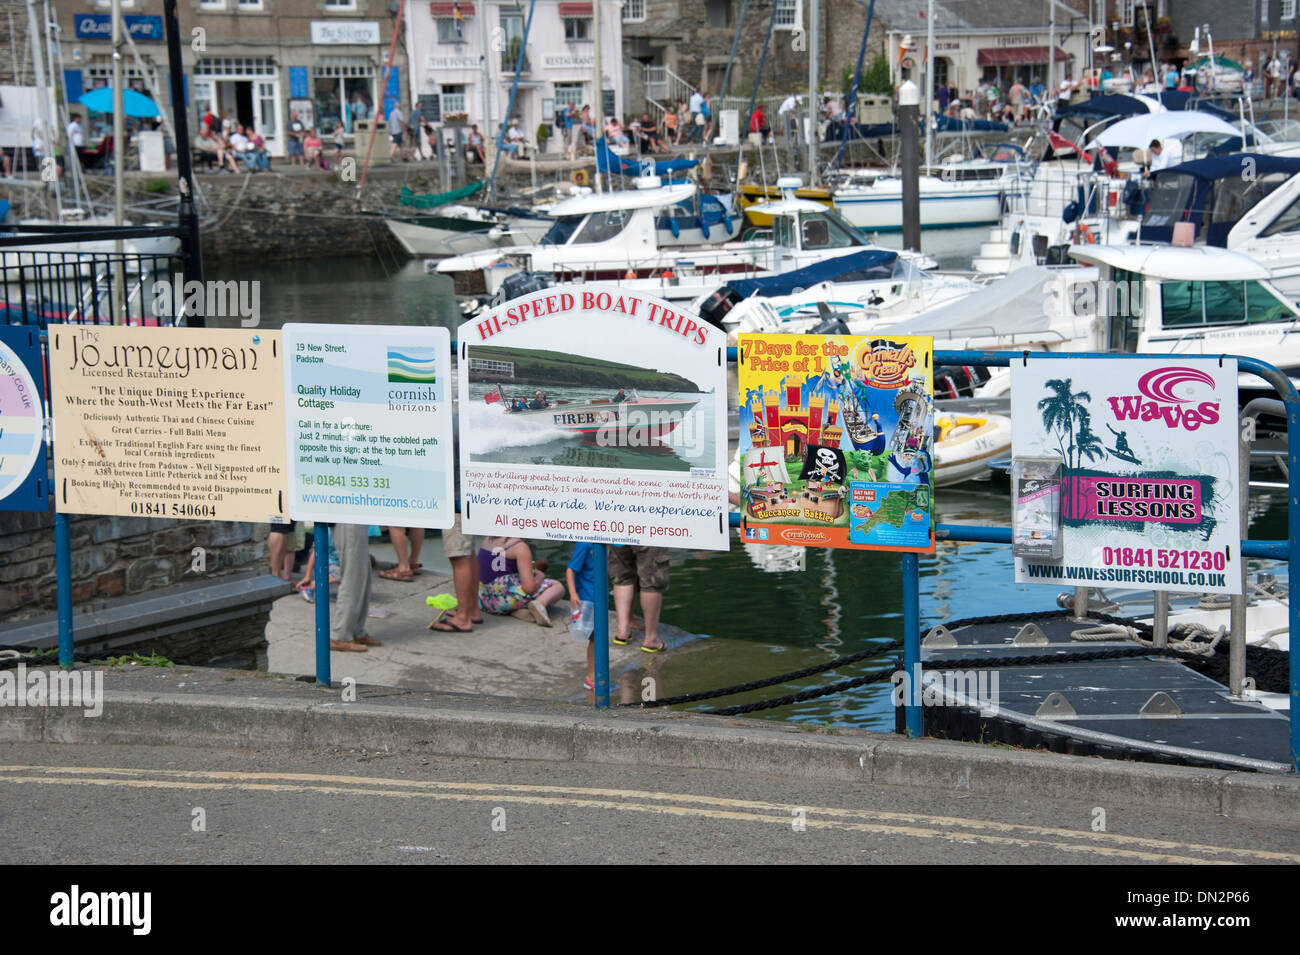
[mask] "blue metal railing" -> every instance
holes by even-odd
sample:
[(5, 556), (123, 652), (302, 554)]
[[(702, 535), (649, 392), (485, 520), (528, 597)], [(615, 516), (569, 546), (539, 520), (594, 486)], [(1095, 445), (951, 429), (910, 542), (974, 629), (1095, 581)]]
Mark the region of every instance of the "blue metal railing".
[[(1287, 418), (1288, 502), (1288, 540), (1242, 540), (1242, 556), (1286, 559), (1291, 580), (1300, 582), (1300, 397), (1290, 379), (1276, 367), (1257, 359), (1226, 355), (1222, 359), (1236, 358), (1239, 370), (1258, 376), (1275, 388), (1285, 405)], [(320, 524), (315, 538), (317, 683), (330, 685), (330, 629), (327, 530)], [(66, 516), (56, 514), (56, 565), (58, 569), (59, 657), (61, 665), (69, 669), (73, 662), (73, 638), (71, 604), (70, 541)], [(1148, 358), (1152, 356), (1101, 353), (999, 352), (939, 351), (933, 352), (934, 365), (1008, 366), (1015, 360), (1068, 360)], [(920, 663), (919, 560), (915, 553), (904, 553), (901, 558), (903, 581), (904, 661), (908, 673), (916, 673)], [(597, 709), (609, 707), (608, 589), (597, 587), (595, 603), (595, 696)], [(1011, 544), (1009, 528), (973, 525), (941, 524), (936, 526), (937, 539)], [(1291, 711), (1300, 713), (1300, 664), (1297, 653), (1291, 652), (1289, 672)], [(909, 737), (922, 735), (921, 710), (909, 697), (904, 720)], [(1290, 746), (1293, 771), (1300, 772), (1300, 721), (1291, 719)], [(594, 571), (598, 579), (607, 579), (607, 546), (597, 545)], [(1300, 603), (1288, 602), (1289, 633), (1300, 633)], [(739, 526), (739, 513), (730, 514), (731, 526)], [(728, 359), (736, 361), (736, 348), (728, 348)]]

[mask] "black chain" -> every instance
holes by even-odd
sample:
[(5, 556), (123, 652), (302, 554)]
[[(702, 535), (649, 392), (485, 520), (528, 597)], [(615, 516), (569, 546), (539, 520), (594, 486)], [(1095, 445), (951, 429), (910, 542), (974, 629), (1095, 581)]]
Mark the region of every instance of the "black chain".
[(828, 671), (852, 663), (899, 649), (903, 646), (903, 641), (895, 640), (854, 654), (836, 658), (830, 661), (773, 677), (712, 690), (653, 700), (619, 704), (618, 706), (650, 708), (698, 701), (755, 690)]

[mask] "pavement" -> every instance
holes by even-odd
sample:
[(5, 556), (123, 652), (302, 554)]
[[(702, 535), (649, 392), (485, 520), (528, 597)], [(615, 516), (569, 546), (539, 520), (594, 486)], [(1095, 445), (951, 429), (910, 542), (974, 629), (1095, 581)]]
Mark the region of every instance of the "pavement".
[[(529, 618), (484, 614), (484, 622), (467, 635), (427, 630), (438, 611), (426, 605), (428, 596), (452, 592), (451, 573), (437, 535), (429, 535), (420, 556), (425, 571), (409, 582), (392, 581), (372, 574), (371, 613), (385, 615), (368, 620), (368, 633), (384, 644), (365, 653), (332, 652), (330, 673), (334, 683), (350, 677), (359, 683), (419, 689), (434, 687), (448, 692), (580, 701), (590, 697), (582, 684), (586, 674), (586, 640), (574, 640), (568, 632), (571, 609), (566, 599), (550, 607), (551, 628), (544, 628)], [(296, 592), (275, 601), (267, 630), (269, 671), (289, 675), (315, 675), (315, 606)], [(640, 632), (628, 647), (611, 647), (611, 673), (615, 676), (645, 664), (647, 655), (639, 651)], [(396, 564), (391, 544), (372, 539), (371, 552), (379, 570)], [(680, 648), (693, 640), (693, 635), (666, 625), (660, 631), (670, 648)], [(552, 566), (547, 575), (564, 583), (564, 568)], [(610, 633), (616, 633), (616, 624), (611, 613)]]
[(618, 767), (745, 774), (749, 778), (848, 783), (923, 793), (1149, 809), (1300, 829), (1300, 778), (1134, 763), (937, 740), (907, 740), (891, 734), (826, 729), (636, 707), (600, 711), (582, 704), (375, 686), (317, 687), (310, 681), (250, 671), (130, 665), (103, 668), (104, 706), (97, 718), (71, 707), (9, 706), (0, 720), (0, 745), (55, 743), (99, 747), (100, 762), (113, 760), (114, 746), (184, 747), (189, 752), (361, 754), (371, 757), (466, 758), (532, 762), (561, 768)]

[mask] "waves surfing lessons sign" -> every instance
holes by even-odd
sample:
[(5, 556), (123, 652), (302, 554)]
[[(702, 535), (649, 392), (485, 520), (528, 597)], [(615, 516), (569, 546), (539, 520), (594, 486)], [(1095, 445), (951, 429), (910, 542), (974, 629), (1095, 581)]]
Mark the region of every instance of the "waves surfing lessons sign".
[(552, 287), (517, 299), (460, 326), (458, 359), (462, 512), (465, 533), (563, 540), (727, 550), (728, 544), (726, 477), (726, 345), (724, 332), (669, 303), (614, 287), (584, 285)]
[[(1064, 551), (1060, 559), (1016, 558), (1016, 582), (1240, 594), (1239, 454), (1236, 416), (1238, 375), (1236, 361), (1170, 356), (1150, 359), (1029, 360), (1012, 364), (1013, 457), (1056, 461), (1061, 472), (1058, 493), (1026, 496), (1016, 517), (1017, 533), (1032, 536), (1035, 527), (1059, 527)], [(1044, 513), (1048, 501), (1060, 514)]]

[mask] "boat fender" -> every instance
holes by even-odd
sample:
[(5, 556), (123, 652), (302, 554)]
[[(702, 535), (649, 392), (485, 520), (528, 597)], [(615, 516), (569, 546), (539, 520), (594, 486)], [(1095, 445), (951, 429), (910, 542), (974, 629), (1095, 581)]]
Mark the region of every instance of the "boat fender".
[(678, 223), (676, 217), (669, 217), (669, 226), (674, 238), (678, 238), (680, 233), (680, 228)]
[(710, 238), (710, 230), (707, 222), (702, 216), (700, 219), (700, 228), (703, 236), (706, 240)]
[(734, 235), (734, 229), (731, 217), (724, 212), (723, 219), (723, 224), (728, 235)]
[(1086, 223), (1080, 223), (1078, 230), (1078, 236), (1080, 244), (1095, 244), (1097, 241), (1096, 237)]

